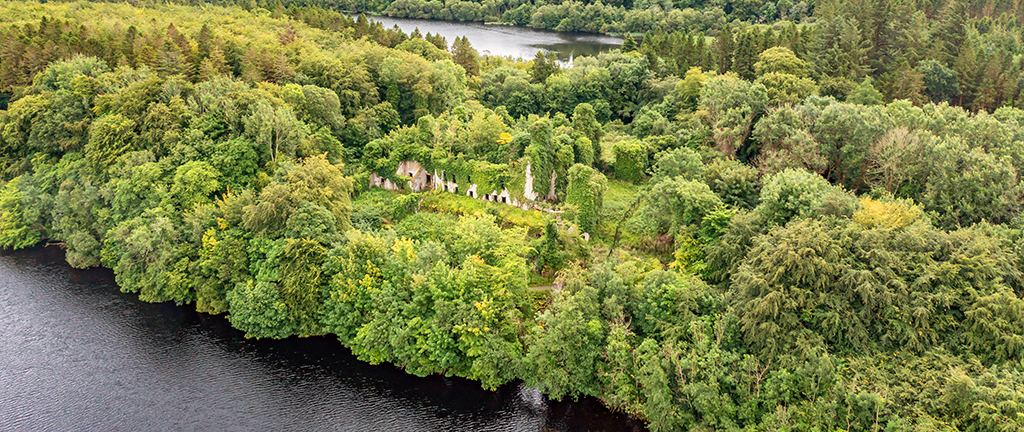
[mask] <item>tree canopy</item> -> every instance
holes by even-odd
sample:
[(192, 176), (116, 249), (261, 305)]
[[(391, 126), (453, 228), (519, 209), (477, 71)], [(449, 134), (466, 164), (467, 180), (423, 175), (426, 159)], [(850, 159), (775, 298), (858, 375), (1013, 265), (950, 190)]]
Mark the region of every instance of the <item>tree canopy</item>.
[[(332, 334), (364, 362), (394, 364), (412, 374), (467, 377), (491, 390), (519, 380), (555, 399), (597, 397), (611, 409), (644, 420), (652, 430), (978, 430), (1019, 430), (1024, 424), (1024, 272), (1024, 120), (1018, 11), (1008, 2), (619, 2), (356, 2), (340, 1), (205, 5), (148, 4), (6, 3), (0, 42), (0, 248), (61, 245), (71, 266), (112, 268), (119, 288), (146, 301), (195, 305), (196, 311), (222, 316), (252, 339)], [(499, 21), (555, 30), (629, 33), (626, 46), (563, 64), (546, 53), (522, 60), (481, 55), (466, 39), (402, 32), (331, 8), (470, 21)]]

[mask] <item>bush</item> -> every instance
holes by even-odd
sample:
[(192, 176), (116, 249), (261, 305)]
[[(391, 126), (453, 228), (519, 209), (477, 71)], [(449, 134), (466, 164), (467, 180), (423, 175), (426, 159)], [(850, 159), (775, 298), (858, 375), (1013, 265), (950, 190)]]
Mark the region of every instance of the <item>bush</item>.
[(813, 215), (834, 187), (826, 180), (817, 174), (802, 170), (787, 169), (769, 178), (765, 183), (760, 195), (760, 203), (755, 210), (763, 218), (765, 222), (776, 225), (784, 225), (790, 220), (797, 217), (805, 217)]

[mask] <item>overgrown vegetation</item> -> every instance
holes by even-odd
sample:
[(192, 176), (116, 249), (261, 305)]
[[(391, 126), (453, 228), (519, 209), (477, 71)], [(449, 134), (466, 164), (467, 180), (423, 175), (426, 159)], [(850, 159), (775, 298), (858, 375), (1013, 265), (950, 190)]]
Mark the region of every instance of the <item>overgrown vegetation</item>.
[[(0, 247), (18, 249), (46, 242), (63, 244), (71, 266), (112, 268), (121, 289), (147, 301), (188, 303), (205, 313), (222, 314), (249, 337), (266, 338), (332, 334), (364, 361), (392, 363), (414, 374), (463, 375), (491, 389), (519, 379), (557, 399), (595, 395), (611, 408), (646, 420), (652, 430), (781, 430), (962, 431), (1019, 430), (1024, 422), (1024, 215), (1024, 111), (1018, 108), (1021, 81), (1018, 13), (1009, 4), (830, 2), (802, 6), (781, 1), (753, 4), (481, 4), (476, 19), (528, 20), (539, 28), (562, 11), (615, 9), (610, 27), (655, 29), (640, 42), (560, 68), (545, 55), (529, 61), (480, 57), (463, 37), (450, 48), (440, 36), (409, 34), (315, 7), (256, 4), (210, 6), (3, 2), (0, 71)], [(369, 187), (372, 173), (404, 186), (398, 164), (412, 159), (458, 186), (457, 191), (393, 192)], [(473, 183), (482, 195), (505, 189), (525, 203), (527, 166), (542, 212), (464, 196)], [(418, 10), (418, 2), (367, 5), (329, 4), (340, 8)], [(718, 24), (664, 24), (697, 14)], [(726, 24), (724, 17), (764, 20)]]

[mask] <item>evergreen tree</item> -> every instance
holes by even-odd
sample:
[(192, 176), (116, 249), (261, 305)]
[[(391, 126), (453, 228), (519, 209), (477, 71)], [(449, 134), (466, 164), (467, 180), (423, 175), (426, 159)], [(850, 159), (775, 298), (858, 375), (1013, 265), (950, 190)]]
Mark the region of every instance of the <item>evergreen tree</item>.
[(476, 76), (480, 75), (480, 63), (478, 51), (472, 47), (467, 37), (462, 36), (455, 39), (452, 46), (453, 56), (453, 62), (463, 67), (466, 71), (467, 75)]
[(863, 105), (878, 105), (883, 103), (883, 94), (873, 87), (872, 78), (866, 77), (854, 90), (854, 91), (847, 96), (846, 101), (851, 103)]
[(542, 83), (550, 76), (554, 74), (558, 71), (557, 58), (554, 53), (550, 53), (546, 54), (541, 51), (537, 51), (530, 70), (531, 83)]
[(636, 41), (632, 35), (627, 33), (625, 37), (624, 36), (624, 41), (620, 49), (623, 52), (631, 52), (637, 49)]
[(758, 60), (758, 56), (761, 52), (760, 32), (755, 28), (742, 32), (737, 39), (735, 55), (734, 57), (732, 71), (736, 72), (741, 78), (751, 81), (755, 79), (754, 65)]
[(732, 31), (728, 28), (724, 28), (718, 31), (715, 42), (715, 55), (718, 73), (723, 74), (733, 69), (733, 59), (735, 48)]
[(967, 22), (970, 17), (969, 4), (966, 0), (950, 0), (943, 9), (940, 18), (940, 24), (933, 40), (937, 44), (945, 62), (952, 62), (959, 58), (961, 49), (967, 39)]

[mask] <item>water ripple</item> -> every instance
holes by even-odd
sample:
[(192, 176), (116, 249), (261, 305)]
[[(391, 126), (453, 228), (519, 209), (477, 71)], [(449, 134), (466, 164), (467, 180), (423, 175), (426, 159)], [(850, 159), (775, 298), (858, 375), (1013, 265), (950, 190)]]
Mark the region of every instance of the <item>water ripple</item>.
[(107, 270), (78, 271), (65, 265), (59, 248), (0, 253), (0, 431), (61, 431), (72, 430), (119, 431), (246, 431), (263, 430), (286, 431), (434, 431), (630, 430), (639, 426), (604, 409), (594, 400), (560, 403), (549, 402), (536, 390), (512, 383), (492, 392), (482, 390), (477, 383), (455, 378), (410, 376), (389, 365), (373, 366), (360, 362), (332, 338), (295, 338), (282, 341), (247, 341), (222, 318), (198, 314), (192, 308), (139, 302), (134, 295), (120, 293)]

